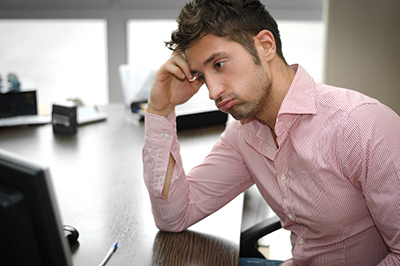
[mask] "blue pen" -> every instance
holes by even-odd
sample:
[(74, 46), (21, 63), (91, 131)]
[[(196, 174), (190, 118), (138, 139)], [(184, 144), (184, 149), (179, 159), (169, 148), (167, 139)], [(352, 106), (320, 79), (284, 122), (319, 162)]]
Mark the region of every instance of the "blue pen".
[(108, 252), (106, 256), (103, 260), (99, 265), (100, 266), (104, 266), (108, 260), (117, 248), (118, 242), (115, 242)]

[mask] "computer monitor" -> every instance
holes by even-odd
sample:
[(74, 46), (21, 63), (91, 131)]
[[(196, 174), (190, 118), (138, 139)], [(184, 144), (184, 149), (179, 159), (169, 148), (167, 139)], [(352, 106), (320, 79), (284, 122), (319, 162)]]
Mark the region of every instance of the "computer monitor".
[(0, 265), (27, 266), (72, 266), (70, 250), (64, 235), (50, 178), (49, 169), (31, 161), (6, 151), (0, 149), (0, 250), (2, 255), (0, 257)]

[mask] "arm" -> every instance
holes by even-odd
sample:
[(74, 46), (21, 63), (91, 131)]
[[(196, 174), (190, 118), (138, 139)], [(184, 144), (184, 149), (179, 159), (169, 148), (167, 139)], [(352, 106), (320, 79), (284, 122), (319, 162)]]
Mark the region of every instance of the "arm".
[(394, 112), (379, 104), (370, 104), (359, 107), (350, 114), (344, 128), (343, 148), (343, 157), (344, 167), (346, 174), (355, 185), (361, 189), (374, 222), (382, 237), (390, 251), (389, 255), (378, 265), (400, 265), (400, 154), (400, 119)]
[[(173, 53), (170, 59), (164, 63), (156, 73), (155, 79), (152, 85), (151, 91), (147, 107), (147, 112), (167, 117), (174, 110), (175, 106), (184, 103), (192, 97), (198, 91), (202, 84), (201, 82), (194, 80), (187, 62), (180, 54)], [(173, 170), (175, 165), (175, 161), (171, 153), (169, 159), (165, 182), (162, 193), (165, 198), (167, 198), (171, 181)]]
[[(158, 228), (164, 231), (181, 231), (219, 209), (253, 184), (252, 180), (239, 152), (234, 148), (235, 134), (236, 130), (232, 130), (232, 125), (229, 125), (218, 143), (215, 144), (211, 152), (203, 162), (186, 174), (183, 169), (175, 127), (175, 116), (173, 111), (167, 118), (146, 113), (146, 137), (143, 152), (144, 180), (148, 189), (154, 218)], [(168, 165), (171, 155), (175, 164), (171, 176), (167, 198), (163, 196), (165, 185), (167, 181), (166, 174), (170, 169)]]

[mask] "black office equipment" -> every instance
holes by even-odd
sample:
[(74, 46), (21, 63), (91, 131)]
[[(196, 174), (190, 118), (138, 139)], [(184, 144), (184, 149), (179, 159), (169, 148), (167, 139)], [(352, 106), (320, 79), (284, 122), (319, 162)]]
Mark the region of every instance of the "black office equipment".
[(63, 228), (64, 234), (71, 248), (75, 243), (76, 243), (79, 237), (79, 233), (76, 228), (73, 227), (68, 225), (64, 225)]
[(257, 241), (262, 237), (277, 230), (282, 228), (279, 217), (275, 215), (256, 224), (250, 228), (241, 233), (240, 252), (239, 256), (242, 257), (265, 258), (258, 250), (259, 246)]
[(221, 112), (223, 111), (216, 110), (214, 111), (209, 111), (182, 115), (178, 115), (176, 120), (177, 122), (177, 130), (179, 131), (189, 129), (199, 128), (204, 127), (220, 125), (225, 125), (228, 118), (228, 114)]
[(0, 239), (1, 261), (1, 265), (26, 266), (72, 266), (70, 254), (67, 241), (64, 236), (52, 187), (48, 168), (44, 167), (4, 150), (0, 150)]
[[(177, 131), (213, 126), (220, 125), (225, 125), (228, 119), (228, 114), (221, 111), (217, 109), (211, 109), (207, 106), (203, 109), (200, 104), (200, 108), (196, 106), (195, 110), (190, 110), (190, 108), (176, 111), (176, 115)], [(144, 121), (144, 111), (147, 104), (147, 100), (138, 100), (131, 103), (130, 106), (132, 112), (137, 113), (141, 115), (140, 121)]]
[(38, 111), (37, 110), (37, 101), (36, 90), (32, 89), (16, 88), (17, 89), (10, 88), (8, 91), (0, 90), (0, 117), (10, 117), (24, 115), (37, 115)]
[(64, 103), (53, 104), (52, 113), (52, 118), (53, 132), (54, 134), (71, 135), (76, 135), (78, 128), (77, 106), (73, 101), (68, 101)]

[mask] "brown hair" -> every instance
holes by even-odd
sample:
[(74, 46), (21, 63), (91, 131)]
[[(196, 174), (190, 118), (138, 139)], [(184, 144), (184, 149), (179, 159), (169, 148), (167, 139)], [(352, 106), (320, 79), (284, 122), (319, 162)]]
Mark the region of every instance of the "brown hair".
[(265, 29), (269, 31), (273, 34), (275, 41), (277, 54), (285, 61), (282, 52), (282, 47), (278, 27), (276, 22), (262, 3), (258, 0), (194, 0), (185, 4), (176, 20), (178, 23), (178, 29), (171, 33), (171, 41), (166, 42), (166, 46), (173, 51), (183, 52), (207, 34), (212, 34), (218, 37), (223, 37), (241, 44), (253, 57), (255, 63), (260, 65), (260, 60), (254, 45), (254, 37), (261, 31)]

